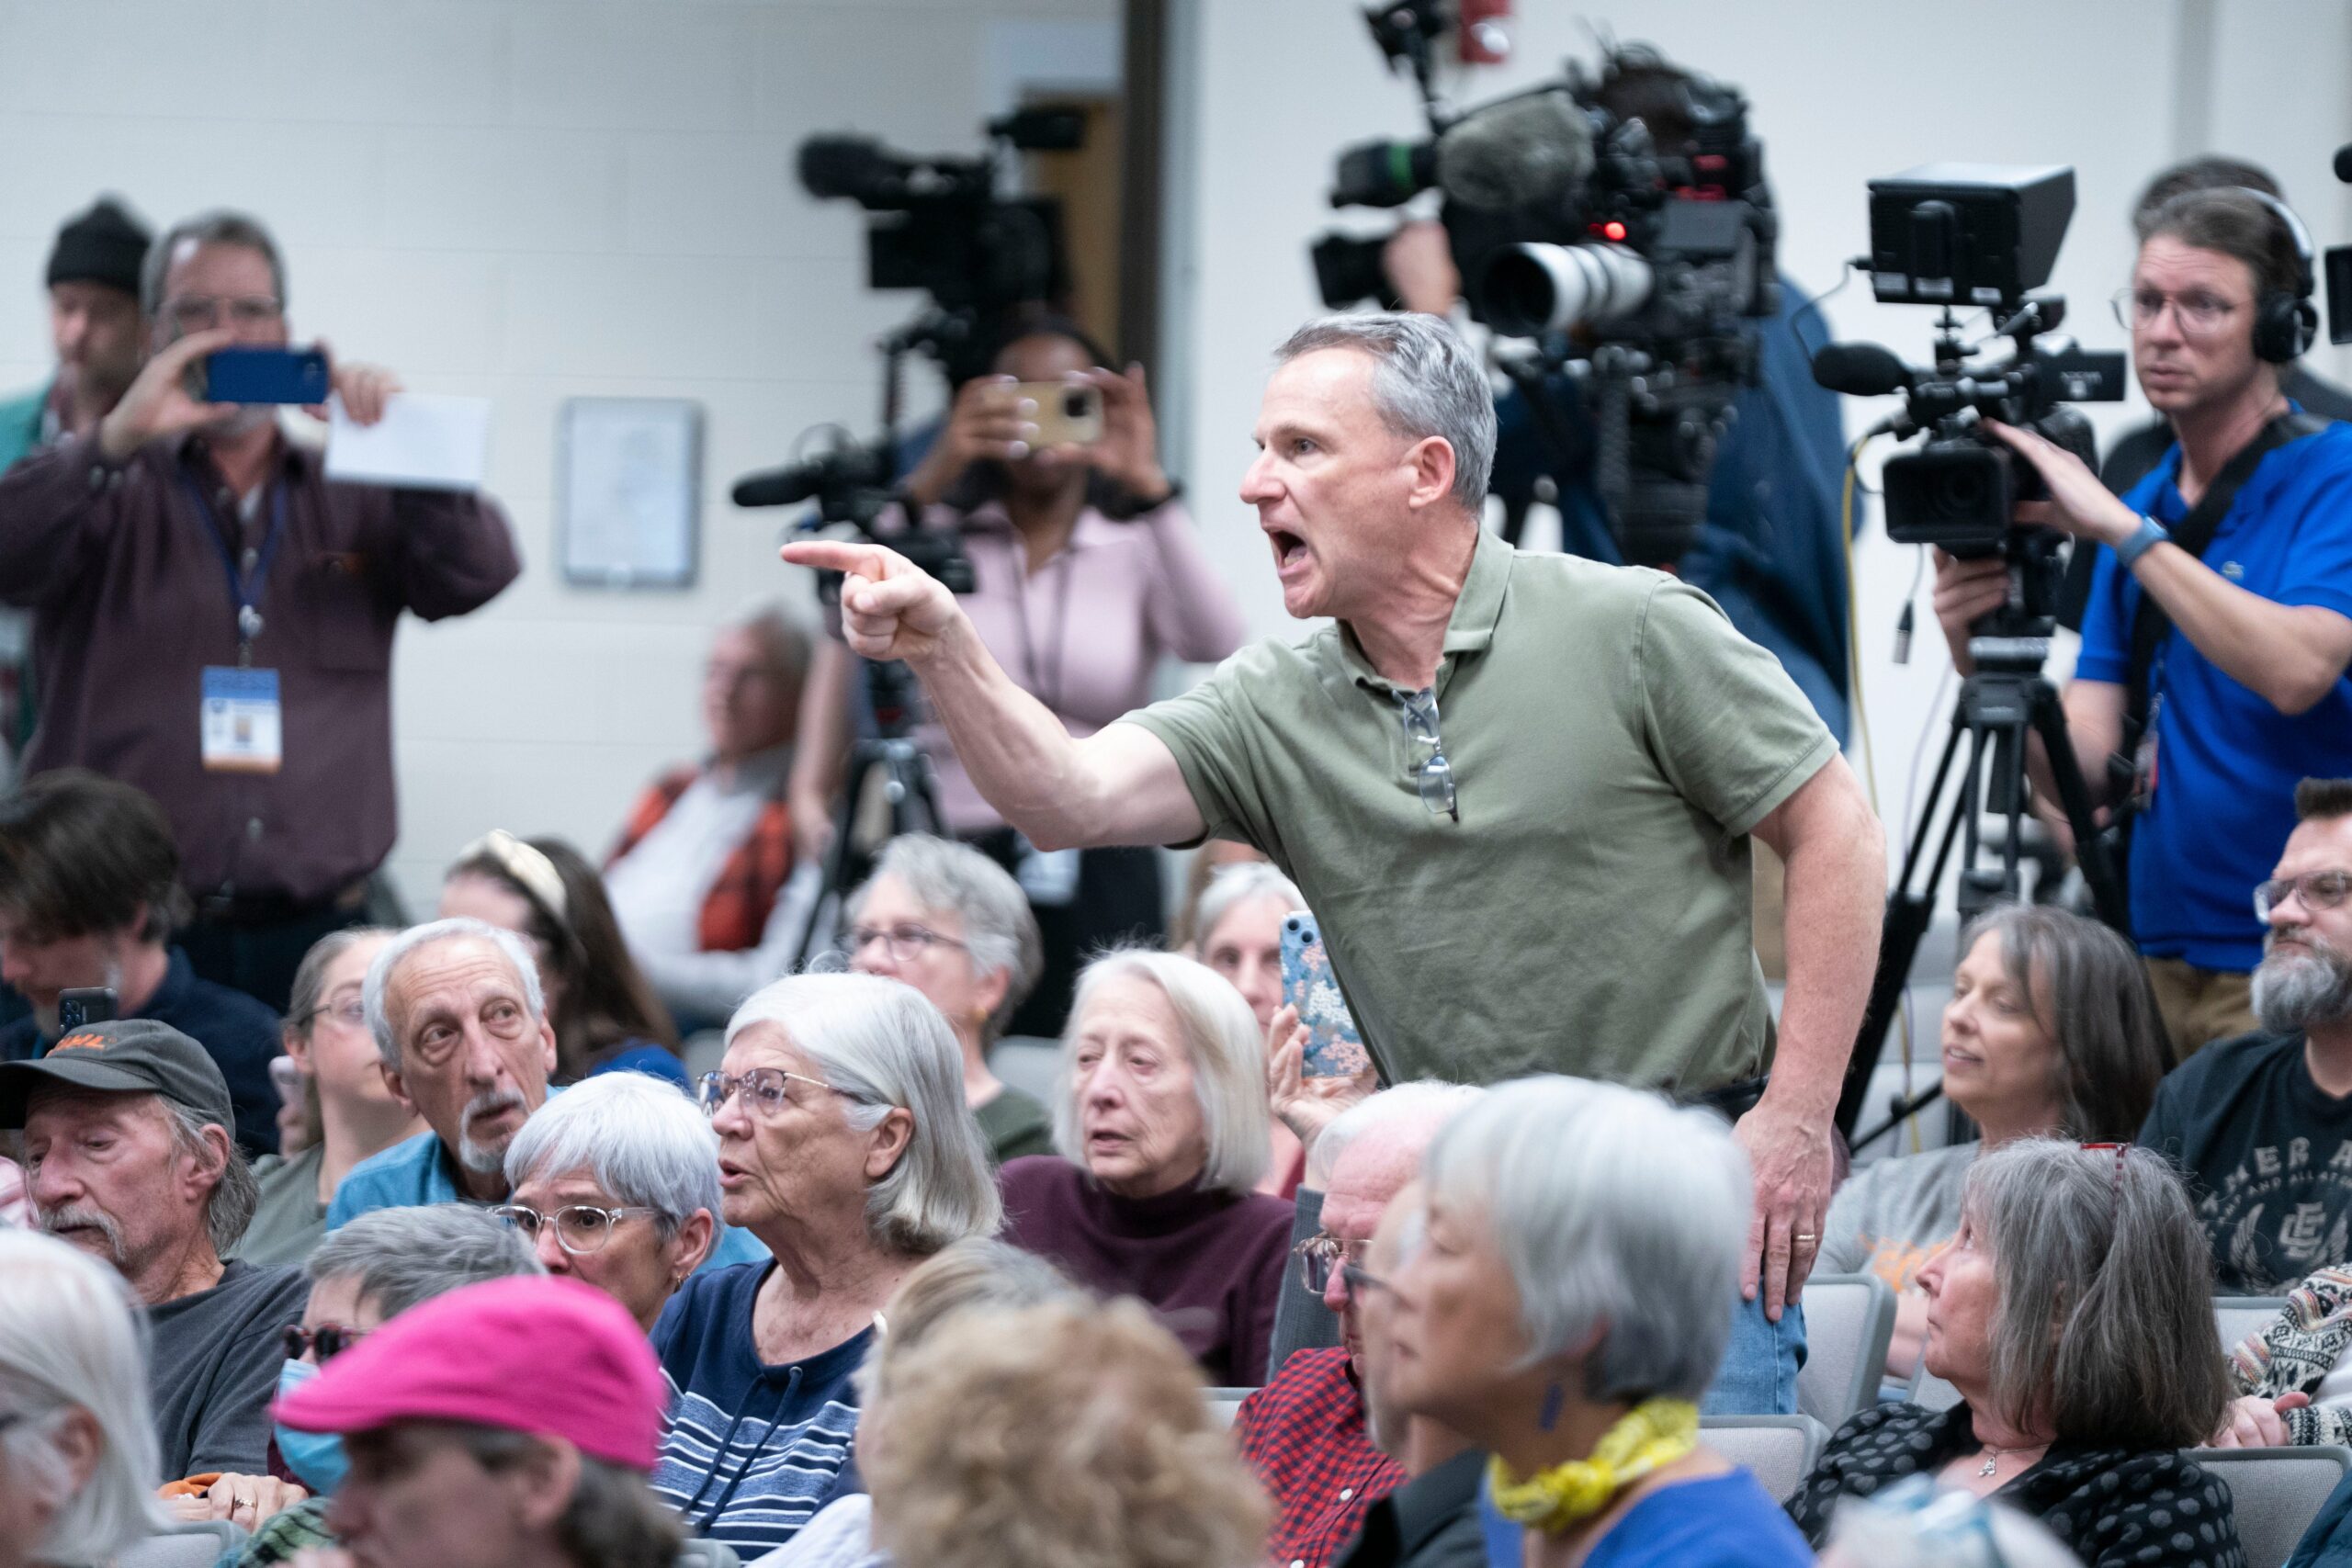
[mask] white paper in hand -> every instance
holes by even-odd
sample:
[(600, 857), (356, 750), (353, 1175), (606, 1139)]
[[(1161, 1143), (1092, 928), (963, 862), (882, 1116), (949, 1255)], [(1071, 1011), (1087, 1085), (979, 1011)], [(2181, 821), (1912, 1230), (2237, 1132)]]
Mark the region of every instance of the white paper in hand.
[(331, 400), (325, 473), (332, 479), (413, 488), (480, 491), (486, 477), (491, 404), (488, 399), (401, 392), (389, 399), (383, 417), (374, 425), (360, 426), (350, 421), (338, 398)]

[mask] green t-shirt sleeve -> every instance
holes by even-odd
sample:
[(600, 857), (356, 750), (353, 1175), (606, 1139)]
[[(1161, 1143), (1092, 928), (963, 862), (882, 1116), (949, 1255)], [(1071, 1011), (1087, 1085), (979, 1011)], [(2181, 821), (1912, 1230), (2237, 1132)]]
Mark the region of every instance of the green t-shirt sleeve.
[(1712, 599), (1695, 588), (1663, 578), (1651, 592), (1637, 638), (1636, 669), (1645, 731), (1661, 770), (1679, 793), (1735, 837), (1746, 834), (1838, 752), (1837, 741), (1772, 654), (1739, 633)]
[(1206, 825), (1205, 837), (1238, 840), (1265, 851), (1270, 839), (1262, 794), (1250, 764), (1246, 716), (1238, 710), (1236, 669), (1247, 649), (1186, 692), (1124, 716), (1118, 722), (1135, 724), (1159, 738), (1172, 752), (1191, 795)]

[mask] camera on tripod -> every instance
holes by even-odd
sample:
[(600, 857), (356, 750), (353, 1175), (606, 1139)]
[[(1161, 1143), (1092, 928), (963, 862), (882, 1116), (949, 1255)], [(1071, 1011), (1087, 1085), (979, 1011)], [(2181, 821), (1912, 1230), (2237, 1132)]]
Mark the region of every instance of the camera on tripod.
[[(1829, 389), (1859, 397), (1902, 393), (1905, 412), (1885, 427), (1903, 439), (1925, 434), (1920, 448), (1888, 459), (1883, 474), (1886, 532), (1895, 542), (1935, 546), (1956, 557), (2007, 556), (2019, 565), (2028, 615), (2052, 615), (2062, 535), (2013, 524), (2016, 503), (2047, 497), (2037, 470), (1981, 426), (1986, 418), (2029, 430), (2095, 465), (2095, 441), (2088, 422), (2070, 402), (2121, 400), (2125, 384), (2124, 355), (2041, 342), (2065, 317), (2063, 298), (2042, 292), (2075, 206), (2072, 167), (2016, 168), (1939, 163), (1870, 185), (1871, 275), (1874, 297), (1883, 302), (1940, 305), (1932, 369), (1914, 369), (1881, 344), (1829, 344), (1815, 357), (1815, 378)], [(1973, 344), (1962, 340), (1953, 306), (1987, 308), (1996, 321), (1990, 338)], [(2008, 339), (2012, 349), (2004, 362), (1977, 362), (1992, 339)]]

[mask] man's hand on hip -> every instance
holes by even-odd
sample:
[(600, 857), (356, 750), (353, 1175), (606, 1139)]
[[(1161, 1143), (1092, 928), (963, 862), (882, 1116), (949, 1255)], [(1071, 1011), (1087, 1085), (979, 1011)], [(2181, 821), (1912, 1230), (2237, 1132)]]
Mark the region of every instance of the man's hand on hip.
[(947, 634), (962, 617), (951, 592), (941, 583), (897, 552), (877, 545), (833, 541), (802, 541), (785, 546), (780, 554), (787, 563), (843, 573), (841, 605), (844, 639), (852, 650), (872, 660), (898, 660), (919, 665), (938, 652)]
[(1736, 1123), (1733, 1134), (1749, 1158), (1754, 1183), (1755, 1209), (1742, 1269), (1742, 1299), (1753, 1300), (1761, 1289), (1768, 1318), (1778, 1323), (1785, 1306), (1795, 1302), (1818, 1254), (1831, 1190), (1834, 1164), (1828, 1119), (1812, 1122), (1775, 1102), (1769, 1094)]

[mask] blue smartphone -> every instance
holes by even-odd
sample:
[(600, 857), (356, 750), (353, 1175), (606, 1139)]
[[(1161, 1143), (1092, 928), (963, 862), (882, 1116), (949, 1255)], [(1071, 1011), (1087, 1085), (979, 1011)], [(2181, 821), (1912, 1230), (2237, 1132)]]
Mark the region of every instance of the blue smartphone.
[(326, 402), (331, 388), (330, 367), (322, 351), (270, 347), (234, 347), (217, 350), (204, 359), (200, 398), (209, 402), (313, 405)]
[(1368, 1067), (1370, 1060), (1329, 964), (1313, 912), (1301, 910), (1285, 917), (1280, 942), (1283, 1002), (1296, 1009), (1300, 1021), (1309, 1031), (1302, 1066), (1303, 1075), (1313, 1077), (1351, 1077)]

